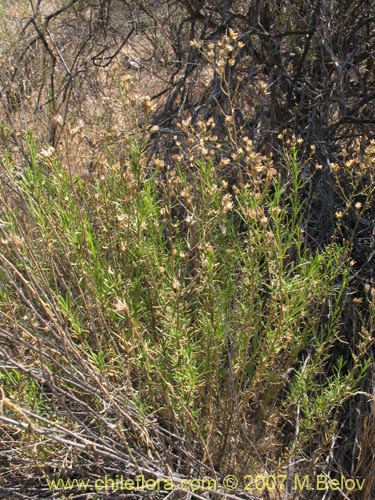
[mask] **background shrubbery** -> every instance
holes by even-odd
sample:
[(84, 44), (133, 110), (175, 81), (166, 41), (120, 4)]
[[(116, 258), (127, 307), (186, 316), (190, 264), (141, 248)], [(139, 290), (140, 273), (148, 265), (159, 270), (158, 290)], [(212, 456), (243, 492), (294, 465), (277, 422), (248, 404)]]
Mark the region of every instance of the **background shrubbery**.
[[(288, 474), (287, 488), (271, 494), (278, 498), (321, 498), (321, 492), (292, 492), (293, 475), (366, 478), (365, 490), (350, 498), (373, 498), (373, 426), (374, 208), (375, 145), (374, 130), (374, 2), (195, 2), (65, 1), (3, 2), (1, 9), (1, 48), (0, 297), (1, 464), (0, 494), (5, 498), (61, 498), (64, 492), (50, 492), (45, 477), (78, 478), (144, 474), (148, 477), (216, 477), (219, 483), (226, 474)], [(326, 498), (345, 498), (346, 492), (327, 491)], [(236, 497), (250, 498), (240, 483)], [(65, 491), (72, 498), (82, 498), (80, 491)], [(96, 492), (96, 498), (108, 498), (108, 492)], [(122, 498), (126, 493), (111, 493), (111, 498)]]

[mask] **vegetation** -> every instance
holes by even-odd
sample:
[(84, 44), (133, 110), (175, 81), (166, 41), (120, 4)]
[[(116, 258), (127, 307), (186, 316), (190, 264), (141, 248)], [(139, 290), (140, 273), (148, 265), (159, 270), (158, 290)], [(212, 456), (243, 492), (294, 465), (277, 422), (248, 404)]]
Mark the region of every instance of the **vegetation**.
[[(148, 490), (149, 497), (210, 498), (374, 498), (373, 336), (375, 311), (374, 248), (375, 143), (370, 118), (374, 87), (366, 53), (374, 36), (374, 20), (357, 3), (348, 1), (344, 22), (328, 36), (325, 30), (334, 13), (324, 2), (287, 2), (285, 7), (254, 1), (249, 12), (246, 3), (167, 2), (156, 7), (150, 2), (71, 1), (3, 2), (1, 36), (4, 41), (1, 102), (0, 215), (0, 377), (1, 391), (0, 498), (131, 498), (141, 495), (111, 481), (140, 477), (162, 481), (162, 488)], [(352, 54), (347, 72), (331, 67), (327, 55), (318, 60), (322, 39), (331, 58)], [(202, 485), (186, 493), (183, 480), (215, 479), (215, 493)], [(352, 491), (348, 482), (334, 489), (331, 482), (342, 477), (365, 482)], [(324, 84), (340, 93), (338, 111), (323, 91)], [(359, 15), (351, 32), (354, 47), (341, 45), (355, 13)], [(318, 477), (326, 479), (327, 489), (313, 489)], [(175, 492), (167, 488), (168, 479), (174, 482)], [(153, 60), (144, 55), (152, 48)]]

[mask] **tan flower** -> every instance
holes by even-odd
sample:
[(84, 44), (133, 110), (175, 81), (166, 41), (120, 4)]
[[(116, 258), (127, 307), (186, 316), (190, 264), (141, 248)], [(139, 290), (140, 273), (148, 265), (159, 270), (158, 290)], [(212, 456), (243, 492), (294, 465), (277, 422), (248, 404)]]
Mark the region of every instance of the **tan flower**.
[(129, 313), (129, 308), (127, 304), (122, 299), (118, 298), (117, 298), (115, 303), (113, 307), (114, 307), (114, 311), (118, 313), (125, 313), (127, 316)]
[(221, 213), (224, 215), (229, 212), (233, 209), (233, 205), (232, 196), (230, 193), (228, 193), (224, 195), (222, 199), (222, 208)]

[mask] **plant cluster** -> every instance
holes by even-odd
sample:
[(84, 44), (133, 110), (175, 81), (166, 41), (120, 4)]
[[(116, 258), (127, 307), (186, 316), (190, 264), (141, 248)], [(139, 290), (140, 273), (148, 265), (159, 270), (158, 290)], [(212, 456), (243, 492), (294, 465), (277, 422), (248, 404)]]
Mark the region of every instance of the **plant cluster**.
[[(373, 19), (362, 10), (365, 3), (348, 2), (339, 26), (332, 2), (252, 3), (250, 10), (244, 2), (166, 2), (151, 10), (147, 2), (75, 1), (45, 3), (39, 0), (21, 8), (10, 2), (7, 12), (16, 12), (3, 35), (10, 47), (0, 57), (13, 63), (2, 70), (0, 186), (0, 425), (2, 429), (0, 495), (30, 498), (83, 498), (80, 490), (50, 491), (47, 479), (127, 475), (171, 479), (213, 477), (220, 486), (218, 496), (227, 495), (222, 488), (225, 475), (287, 474), (286, 488), (273, 491), (276, 498), (318, 498), (321, 493), (293, 491), (293, 476), (365, 477), (365, 490), (350, 495), (370, 499), (374, 496), (373, 346), (375, 302), (374, 189), (375, 149), (370, 116), (373, 104), (371, 58), (366, 52), (373, 37)], [(132, 77), (122, 58), (133, 37), (143, 44), (139, 66)], [(252, 498), (240, 483), (232, 498)], [(216, 495), (203, 490), (190, 493), (194, 499)], [(90, 491), (84, 494), (108, 499), (108, 491)], [(145, 48), (154, 48), (148, 71)], [(122, 18), (133, 12), (132, 24), (122, 25)], [(14, 32), (21, 29), (21, 40), (13, 44)], [(147, 78), (155, 92), (143, 92)]]
[[(2, 427), (6, 436), (2, 453), (7, 456), (8, 473), (2, 488), (7, 491), (29, 473), (40, 477), (40, 486), (33, 481), (28, 492), (43, 491), (43, 478), (51, 474), (74, 478), (77, 474), (136, 470), (162, 475), (208, 474), (213, 477), (262, 471), (289, 471), (292, 463), (294, 473), (333, 472), (335, 463), (330, 452), (340, 438), (340, 408), (360, 394), (360, 384), (369, 366), (373, 328), (363, 317), (349, 353), (338, 353), (346, 335), (342, 332), (343, 309), (349, 300), (357, 309), (365, 299), (372, 311), (374, 302), (374, 287), (366, 285), (366, 299), (349, 297), (351, 281), (351, 242), (332, 241), (318, 250), (309, 248), (303, 221), (307, 206), (304, 193), (310, 180), (303, 178), (298, 157), (299, 140), (283, 138), (286, 158), (283, 173), (277, 171), (271, 159), (256, 153), (249, 138), (229, 158), (216, 159), (217, 139), (212, 133), (213, 123), (201, 124), (196, 134), (187, 120), (180, 125), (187, 145), (168, 162), (157, 158), (149, 163), (146, 144), (130, 139), (121, 162), (109, 156), (101, 174), (85, 180), (62, 167), (53, 148), (37, 150), (32, 135), (28, 136), (30, 163), (22, 173), (5, 156), (2, 163), (1, 278)], [(353, 205), (358, 218), (369, 201), (365, 196), (362, 207)]]

